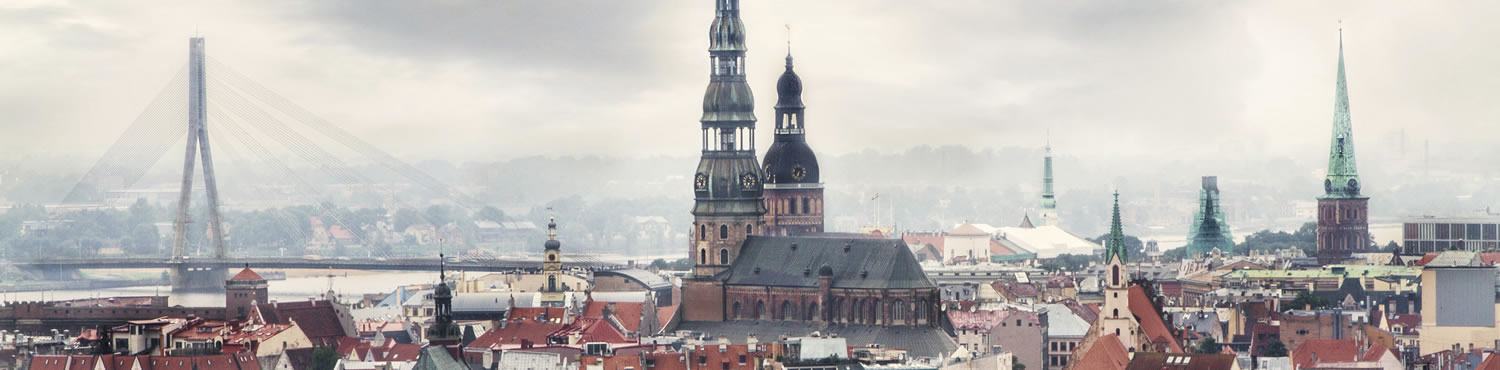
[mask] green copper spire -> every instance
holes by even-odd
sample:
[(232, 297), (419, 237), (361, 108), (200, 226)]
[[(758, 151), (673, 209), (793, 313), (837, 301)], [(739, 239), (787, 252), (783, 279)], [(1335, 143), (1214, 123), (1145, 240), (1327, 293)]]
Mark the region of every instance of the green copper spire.
[(1110, 263), (1113, 256), (1118, 255), (1121, 263), (1127, 262), (1127, 254), (1125, 244), (1125, 239), (1122, 227), (1120, 212), (1118, 191), (1114, 192), (1114, 204), (1111, 227), (1106, 247), (1105, 263)]
[(1333, 123), (1327, 175), (1325, 182), (1325, 194), (1322, 198), (1360, 198), (1360, 186), (1356, 165), (1354, 144), (1342, 46), (1341, 29), (1340, 38)]
[(1043, 187), (1041, 205), (1043, 209), (1056, 209), (1056, 201), (1054, 192), (1053, 179), (1052, 157), (1050, 149), (1050, 142), (1044, 148), (1045, 155), (1044, 160)]

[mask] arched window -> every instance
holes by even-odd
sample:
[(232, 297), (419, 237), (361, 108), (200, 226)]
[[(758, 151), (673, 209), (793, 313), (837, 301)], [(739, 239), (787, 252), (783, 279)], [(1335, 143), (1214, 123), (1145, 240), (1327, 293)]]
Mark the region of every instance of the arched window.
[(732, 304), (731, 319), (739, 319), (741, 314), (741, 306), (740, 302), (736, 301)]
[(1120, 336), (1121, 334), (1121, 332), (1119, 328), (1115, 329), (1115, 335)]
[(809, 321), (813, 321), (820, 320), (818, 306), (816, 303), (810, 303), (805, 313), (805, 320)]
[(726, 223), (726, 225), (720, 225), (719, 232), (719, 239), (723, 240), (728, 239), (729, 235), (729, 230)]
[(1112, 312), (1113, 318), (1118, 318), (1119, 316), (1119, 311), (1116, 307), (1116, 309), (1113, 309)]
[(749, 235), (753, 235), (753, 232), (752, 225), (747, 224), (746, 227), (746, 232), (745, 232), (747, 236)]
[(701, 224), (699, 226), (698, 232), (699, 240), (706, 240), (707, 236), (706, 230), (706, 226)]
[(722, 265), (729, 265), (729, 253), (727, 249), (721, 249), (720, 252), (719, 263)]
[(765, 311), (765, 306), (764, 301), (757, 301), (754, 313), (754, 318), (761, 320), (767, 319), (767, 315)]
[(699, 254), (700, 259), (700, 263), (698, 264), (707, 265), (708, 263), (707, 259), (708, 257), (708, 250), (706, 249), (700, 249)]
[(904, 322), (905, 318), (905, 309), (903, 301), (898, 299), (894, 303), (891, 310), (892, 312), (891, 319), (893, 323), (899, 324)]
[(805, 199), (802, 203), (802, 213), (805, 214), (809, 214), (811, 213), (810, 206), (811, 208), (812, 199)]
[(1120, 274), (1119, 267), (1120, 266), (1116, 265), (1111, 267), (1112, 272), (1111, 276), (1111, 286), (1119, 286)]
[(551, 292), (555, 292), (557, 291), (556, 282), (556, 276), (554, 275), (549, 275), (548, 278), (548, 291)]

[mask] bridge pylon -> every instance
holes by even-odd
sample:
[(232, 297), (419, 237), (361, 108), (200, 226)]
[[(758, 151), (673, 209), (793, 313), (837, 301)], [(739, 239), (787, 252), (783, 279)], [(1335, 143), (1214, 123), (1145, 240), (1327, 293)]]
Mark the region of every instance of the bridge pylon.
[[(201, 155), (206, 198), (208, 209), (208, 223), (209, 239), (214, 248), (214, 259), (224, 259), (226, 252), (215, 174), (206, 124), (206, 95), (205, 84), (206, 70), (204, 41), (203, 37), (192, 37), (190, 41), (188, 112), (188, 132), (178, 208), (174, 224), (173, 249), (173, 260), (180, 262), (184, 260), (193, 183), (195, 159)], [(217, 275), (209, 270), (188, 268), (178, 263), (170, 272), (174, 290), (214, 287), (223, 289), (224, 269), (219, 267)], [(205, 280), (214, 275), (213, 280)]]

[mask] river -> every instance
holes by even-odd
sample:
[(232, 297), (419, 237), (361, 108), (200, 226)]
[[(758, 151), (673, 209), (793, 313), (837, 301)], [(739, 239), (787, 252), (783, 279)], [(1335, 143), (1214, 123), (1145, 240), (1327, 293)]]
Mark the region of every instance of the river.
[[(224, 292), (173, 292), (170, 286), (142, 286), (92, 290), (83, 289), (30, 292), (3, 292), (4, 301), (45, 301), (77, 299), (95, 297), (145, 296), (164, 295), (169, 296), (169, 304), (193, 307), (223, 307), (225, 303)], [(411, 284), (428, 284), (437, 282), (437, 274), (432, 272), (392, 271), (333, 271), (332, 287), (345, 303), (359, 299), (363, 294), (389, 293), (399, 286)], [(327, 271), (309, 272), (289, 271), (287, 280), (270, 280), (268, 291), (271, 299), (284, 302), (302, 300), (321, 295), (329, 289), (330, 279)], [(470, 274), (473, 278), (479, 275)]]

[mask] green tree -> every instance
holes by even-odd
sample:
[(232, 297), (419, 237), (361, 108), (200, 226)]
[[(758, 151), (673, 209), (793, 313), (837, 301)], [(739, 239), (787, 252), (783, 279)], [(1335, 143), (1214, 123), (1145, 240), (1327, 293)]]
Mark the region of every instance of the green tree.
[(427, 208), (425, 214), (427, 222), (428, 221), (440, 229), (455, 219), (452, 208), (444, 205), (432, 205)]
[(1252, 251), (1272, 251), (1293, 248), (1301, 249), (1307, 256), (1316, 255), (1316, 223), (1309, 222), (1304, 224), (1296, 231), (1292, 233), (1282, 232), (1273, 232), (1269, 230), (1262, 230), (1247, 236), (1244, 242), (1236, 249), (1245, 253)]
[(1288, 354), (1288, 350), (1284, 343), (1279, 340), (1274, 338), (1263, 348), (1261, 356), (1266, 357), (1286, 357)]
[(312, 363), (310, 369), (313, 370), (333, 370), (337, 364), (339, 357), (339, 355), (334, 348), (325, 346), (316, 348), (312, 354)]
[[(1124, 238), (1128, 256), (1142, 256), (1144, 248), (1144, 243), (1137, 237), (1129, 235), (1125, 235)], [(1104, 245), (1109, 236), (1108, 234), (1104, 234), (1097, 237), (1089, 239), (1091, 241), (1100, 245)]]
[(422, 214), (415, 210), (408, 208), (401, 208), (395, 212), (393, 219), (394, 232), (401, 233), (411, 226), (426, 223), (423, 219)]
[(1288, 310), (1311, 308), (1312, 309), (1316, 309), (1326, 307), (1329, 303), (1326, 299), (1312, 294), (1306, 291), (1301, 291), (1292, 302), (1287, 305)]
[(505, 220), (505, 216), (503, 212), (497, 208), (490, 206), (486, 206), (476, 213), (476, 219), (500, 222)]
[(1195, 350), (1197, 353), (1208, 354), (1219, 354), (1222, 350), (1221, 346), (1213, 337), (1208, 337), (1201, 341)]

